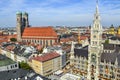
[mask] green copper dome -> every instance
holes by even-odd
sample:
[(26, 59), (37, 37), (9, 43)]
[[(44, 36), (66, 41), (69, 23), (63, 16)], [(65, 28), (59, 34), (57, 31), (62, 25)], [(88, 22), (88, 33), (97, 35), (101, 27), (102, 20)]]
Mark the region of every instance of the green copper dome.
[(21, 12), (16, 12), (17, 15), (21, 15), (23, 13)]
[(28, 13), (26, 12), (24, 12), (23, 15), (28, 15)]

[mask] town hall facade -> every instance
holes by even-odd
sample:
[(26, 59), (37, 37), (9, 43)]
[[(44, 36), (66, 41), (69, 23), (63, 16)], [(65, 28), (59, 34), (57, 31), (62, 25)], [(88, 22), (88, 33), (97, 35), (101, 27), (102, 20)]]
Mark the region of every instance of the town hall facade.
[(93, 24), (91, 28), (91, 30), (90, 45), (88, 46), (84, 46), (83, 48), (82, 44), (74, 44), (74, 42), (72, 42), (71, 53), (70, 61), (71, 73), (77, 75), (85, 77), (88, 80), (120, 80), (120, 44), (116, 44), (104, 43), (102, 41), (102, 26), (100, 22), (100, 16), (98, 8), (98, 4), (97, 2), (96, 11), (94, 15), (94, 19)]

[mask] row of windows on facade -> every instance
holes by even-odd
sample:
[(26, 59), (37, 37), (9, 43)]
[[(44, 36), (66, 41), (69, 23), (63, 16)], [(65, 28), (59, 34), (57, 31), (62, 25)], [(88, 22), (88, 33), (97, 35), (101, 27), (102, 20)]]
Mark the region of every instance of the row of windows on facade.
[(100, 69), (99, 72), (102, 73), (106, 74), (107, 72), (107, 75), (112, 75), (110, 74), (116, 73), (116, 72), (106, 69)]
[(104, 50), (104, 53), (112, 53), (116, 50)]
[[(82, 65), (80, 66), (79, 64), (75, 64), (76, 66), (75, 67), (83, 69), (81, 68), (87, 68), (87, 67), (82, 60)], [(108, 66), (104, 66), (104, 68), (101, 64), (100, 67), (100, 72), (104, 72), (106, 71), (102, 69), (108, 69)], [(113, 71), (113, 67), (111, 66), (110, 70)]]
[[(19, 66), (16, 65), (18, 64), (14, 64), (9, 67), (12, 69), (13, 69)], [(9, 69), (8, 66), (7, 69)]]
[(87, 60), (72, 60), (76, 63), (77, 62), (83, 64), (87, 63), (86, 64), (88, 63)]
[[(52, 64), (44, 66), (43, 71), (47, 70), (45, 69), (49, 69), (49, 68), (51, 65)], [(55, 63), (54, 70), (56, 66), (57, 69), (60, 65), (60, 62), (59, 65), (56, 65)]]
[[(113, 70), (114, 66), (115, 65), (109, 65), (105, 64), (107, 65), (103, 64), (105, 65), (100, 64), (99, 67), (102, 68), (109, 68)], [(80, 63), (84, 65), (86, 64), (86, 66), (88, 62), (86, 61), (88, 60), (83, 61), (85, 60), (70, 60), (74, 62), (74, 63), (78, 62), (76, 63)]]
[(27, 77), (27, 76), (22, 76), (22, 77), (18, 78), (10, 79), (7, 80), (21, 80), (21, 78), (23, 79), (23, 77), (25, 78), (24, 79), (24, 80), (28, 80)]
[(114, 66), (110, 65), (112, 66), (108, 65), (99, 65), (100, 68), (107, 68), (108, 70), (108, 68), (112, 70), (113, 70)]
[(89, 64), (85, 61), (78, 61), (78, 62), (77, 64), (75, 59), (74, 61), (75, 63), (74, 64), (76, 68), (83, 69), (87, 69), (88, 65)]
[(95, 45), (98, 43), (95, 41), (92, 42), (94, 46)]
[(88, 67), (89, 66), (80, 65), (82, 66), (78, 65), (75, 65), (75, 67), (81, 70), (85, 70), (86, 71)]
[[(120, 71), (119, 70), (116, 72), (116, 69), (111, 66), (109, 69), (108, 66), (104, 66), (104, 68), (101, 64), (100, 69), (100, 76), (102, 73), (102, 77), (104, 75), (105, 77), (107, 73), (107, 77), (110, 77), (115, 75), (113, 74), (118, 74), (120, 73), (116, 73)], [(111, 77), (113, 78), (115, 77)], [(102, 67), (101, 68), (101, 66), (102, 66)]]
[[(105, 66), (106, 67), (102, 69), (101, 67), (100, 70), (100, 75), (105, 77), (108, 78), (115, 78), (115, 74), (119, 75), (118, 74), (120, 73), (117, 73), (115, 68), (111, 67), (112, 68), (108, 68)], [(119, 77), (120, 77), (120, 76), (116, 76)]]
[(109, 76), (109, 75), (105, 73), (106, 74), (101, 74), (99, 75), (105, 77), (103, 78), (112, 79), (110, 78), (115, 79), (115, 75), (114, 74)]
[(117, 71), (117, 68), (113, 65), (100, 65), (99, 68), (100, 68), (100, 72), (104, 71), (102, 70), (104, 69), (108, 69), (109, 71), (113, 71), (119, 73), (120, 73), (120, 72), (119, 68)]
[(48, 45), (49, 42), (51, 46), (55, 40), (35, 40), (23, 39), (24, 42), (31, 42), (35, 43), (44, 44)]

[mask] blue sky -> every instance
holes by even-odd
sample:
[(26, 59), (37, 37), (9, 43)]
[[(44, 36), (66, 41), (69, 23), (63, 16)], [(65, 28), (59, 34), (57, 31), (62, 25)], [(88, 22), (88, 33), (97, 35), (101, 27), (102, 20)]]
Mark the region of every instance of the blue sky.
[[(35, 26), (71, 26), (87, 26), (92, 24), (93, 22), (93, 18), (95, 11), (96, 4), (96, 0), (0, 0), (0, 26), (3, 27), (15, 27), (16, 25), (16, 12), (19, 11), (24, 12), (28, 12), (29, 14), (29, 19), (30, 25)], [(99, 9), (101, 17), (101, 22), (103, 26), (109, 26), (112, 24), (114, 24), (116, 26), (120, 25), (120, 0), (99, 0)]]

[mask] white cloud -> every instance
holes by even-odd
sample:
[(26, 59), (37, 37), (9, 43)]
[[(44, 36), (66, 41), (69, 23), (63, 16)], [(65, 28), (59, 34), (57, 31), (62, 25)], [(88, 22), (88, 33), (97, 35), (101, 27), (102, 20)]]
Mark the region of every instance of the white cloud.
[[(33, 25), (64, 25), (62, 24), (71, 25), (88, 25), (92, 24), (93, 17), (94, 11), (95, 13), (96, 0), (81, 0), (78, 2), (72, 2), (72, 1), (72, 0), (45, 0), (41, 0), (38, 2), (34, 0), (0, 0), (0, 6), (1, 4), (0, 11), (0, 25), (3, 25), (7, 24), (11, 26), (15, 26), (16, 22), (14, 21), (16, 20), (15, 17), (17, 15), (15, 15), (17, 11), (25, 11), (29, 13), (30, 23)], [(114, 2), (114, 4), (109, 1), (111, 0), (100, 0), (99, 3), (99, 5), (101, 16), (104, 20), (103, 19), (104, 23), (103, 25), (110, 24), (107, 22), (111, 22), (113, 21), (115, 23), (119, 21), (120, 21), (118, 18), (120, 14), (120, 11), (119, 4)], [(73, 0), (73, 1), (76, 1), (78, 0)], [(5, 22), (3, 21), (7, 21), (7, 23)], [(116, 0), (117, 3), (118, 0)], [(106, 19), (109, 18), (111, 19)], [(114, 17), (114, 21), (113, 19)], [(4, 3), (6, 4), (3, 4)], [(3, 5), (5, 6), (2, 6)]]

